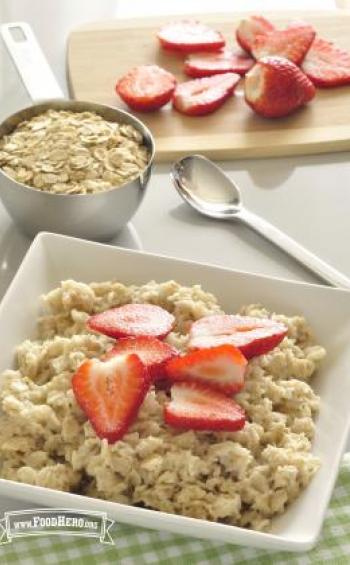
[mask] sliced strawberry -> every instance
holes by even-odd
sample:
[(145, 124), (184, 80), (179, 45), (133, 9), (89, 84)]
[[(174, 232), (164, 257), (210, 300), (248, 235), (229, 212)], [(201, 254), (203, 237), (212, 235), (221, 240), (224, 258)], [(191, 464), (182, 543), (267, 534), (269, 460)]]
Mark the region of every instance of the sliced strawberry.
[(225, 344), (231, 344), (238, 348), (248, 360), (254, 356), (261, 355), (268, 352), (279, 344), (287, 333), (287, 327), (282, 323), (270, 319), (266, 319), (235, 315), (215, 315), (202, 318), (192, 324), (190, 331), (190, 338), (189, 347), (192, 349), (213, 347)]
[(294, 20), (289, 20), (288, 24), (286, 27), (286, 29), (298, 27), (297, 28), (308, 26), (315, 30), (315, 34), (316, 32), (315, 28), (308, 23), (301, 19), (292, 19)]
[(149, 372), (152, 379), (153, 380), (164, 377), (165, 372), (164, 367), (165, 363), (179, 354), (175, 348), (164, 342), (154, 337), (145, 336), (122, 338), (118, 340), (115, 346), (106, 353), (105, 358), (108, 359), (120, 354), (134, 353), (138, 356)]
[(136, 354), (115, 356), (107, 361), (101, 361), (97, 359), (90, 359), (82, 364), (72, 378), (72, 387), (77, 401), (89, 420), (98, 437), (107, 439), (110, 444), (122, 438), (129, 427), (136, 417), (139, 408), (150, 386), (151, 381), (147, 371)]
[(257, 35), (263, 35), (275, 29), (274, 25), (265, 18), (261, 16), (252, 16), (242, 20), (239, 25), (236, 31), (236, 37), (237, 41), (242, 48), (249, 53), (251, 53), (251, 49), (255, 39)]
[(150, 304), (129, 304), (116, 308), (114, 308), (92, 316), (87, 320), (88, 327), (93, 330), (114, 338), (122, 337), (137, 336), (151, 336), (161, 338), (166, 336), (172, 328), (175, 320), (173, 315), (162, 308), (158, 306)]
[(189, 53), (201, 51), (215, 51), (220, 49), (225, 46), (225, 41), (221, 33), (197, 21), (181, 21), (171, 23), (166, 25), (161, 28), (157, 35), (162, 47), (173, 50), (185, 53)]
[(242, 429), (245, 424), (245, 415), (244, 411), (232, 398), (201, 383), (193, 382), (180, 382), (171, 386), (171, 401), (165, 406), (164, 413), (164, 419), (167, 424), (177, 428), (211, 431), (236, 431)]
[(231, 345), (222, 345), (217, 347), (205, 348), (187, 353), (186, 355), (172, 359), (166, 364), (166, 371), (170, 381), (198, 381), (214, 387), (226, 393), (231, 394), (236, 393), (242, 389), (244, 385), (244, 377), (247, 365), (247, 361), (243, 354), (235, 347)]
[(133, 68), (116, 83), (116, 91), (125, 103), (130, 107), (138, 111), (150, 111), (158, 109), (170, 101), (175, 88), (176, 82), (175, 77), (169, 72), (156, 65), (144, 65)]
[(190, 55), (185, 61), (184, 66), (184, 70), (186, 74), (192, 77), (197, 78), (208, 76), (221, 73), (232, 72), (243, 75), (254, 65), (254, 60), (246, 53), (243, 51), (226, 48), (217, 53), (205, 53)]
[(201, 78), (188, 81), (178, 85), (175, 90), (173, 100), (173, 106), (181, 113), (192, 116), (196, 116), (208, 114), (213, 112), (223, 104), (226, 99), (232, 95), (234, 89), (240, 78), (239, 74), (231, 73), (224, 73), (209, 77)]
[(286, 116), (311, 100), (315, 94), (315, 88), (313, 84), (303, 72), (293, 63), (285, 58), (277, 57), (265, 57), (256, 63), (254, 67), (248, 72), (245, 78), (245, 99), (252, 109), (263, 117), (276, 118)]
[(258, 35), (255, 39), (252, 48), (252, 54), (257, 60), (267, 56), (277, 56), (286, 58), (298, 65), (302, 62), (315, 37), (315, 31), (312, 26), (305, 24), (300, 24), (300, 26), (294, 25), (284, 30), (275, 30), (263, 35)]
[(340, 86), (350, 84), (350, 53), (337, 47), (333, 43), (317, 37), (312, 44), (302, 64), (302, 69), (315, 85), (319, 87), (329, 87)]

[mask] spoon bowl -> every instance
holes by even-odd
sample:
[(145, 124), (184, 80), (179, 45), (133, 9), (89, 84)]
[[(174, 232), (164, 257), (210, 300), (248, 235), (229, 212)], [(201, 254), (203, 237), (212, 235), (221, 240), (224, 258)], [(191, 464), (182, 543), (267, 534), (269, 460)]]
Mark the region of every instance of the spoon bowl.
[(171, 173), (172, 180), (177, 190), (182, 198), (199, 212), (207, 216), (218, 219), (231, 219), (241, 211), (241, 198), (239, 189), (225, 174), (220, 168), (206, 158), (200, 155), (194, 155), (183, 158), (174, 164)]

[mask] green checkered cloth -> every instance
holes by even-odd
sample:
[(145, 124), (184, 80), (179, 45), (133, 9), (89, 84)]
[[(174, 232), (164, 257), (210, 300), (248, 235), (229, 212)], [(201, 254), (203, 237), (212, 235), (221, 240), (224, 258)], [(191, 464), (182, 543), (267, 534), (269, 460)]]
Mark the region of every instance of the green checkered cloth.
[(207, 541), (122, 525), (114, 525), (111, 532), (115, 545), (103, 545), (99, 541), (81, 537), (57, 536), (33, 537), (14, 539), (9, 543), (0, 547), (0, 564), (37, 565), (103, 565), (107, 564), (128, 565), (158, 564), (171, 565), (205, 565), (209, 564), (228, 565), (242, 565), (247, 563), (261, 565), (304, 565), (315, 564), (350, 565), (350, 454), (346, 454), (343, 460), (333, 497), (328, 511), (320, 540), (315, 549), (304, 553), (274, 552)]

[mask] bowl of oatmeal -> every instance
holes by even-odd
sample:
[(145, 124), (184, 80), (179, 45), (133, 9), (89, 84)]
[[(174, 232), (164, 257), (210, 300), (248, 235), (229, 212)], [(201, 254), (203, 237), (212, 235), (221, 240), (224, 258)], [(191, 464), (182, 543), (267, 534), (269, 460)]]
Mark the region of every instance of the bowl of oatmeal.
[[(346, 370), (349, 362), (348, 343), (350, 308), (348, 292), (319, 286), (296, 283), (105, 246), (48, 234), (39, 234), (0, 307), (0, 326), (4, 327), (1, 386), (0, 492), (46, 504), (106, 511), (110, 517), (133, 524), (223, 541), (276, 549), (305, 550), (315, 543), (335, 480), (350, 423), (347, 401), (350, 385)], [(194, 327), (227, 314), (253, 318), (284, 326), (287, 334), (271, 349), (259, 355), (250, 353), (243, 386), (233, 397), (245, 413), (245, 423), (236, 432), (176, 428), (164, 419), (164, 411), (170, 400), (169, 390), (151, 385), (123, 436), (112, 442), (100, 436), (77, 400), (72, 384), (73, 378), (83, 363), (101, 361), (119, 339), (98, 332), (95, 317), (114, 309), (122, 309), (131, 305), (145, 305), (164, 310), (174, 320), (169, 331), (159, 333), (161, 342), (177, 350), (183, 360), (189, 353)]]
[(16, 113), (2, 123), (0, 127), (0, 197), (6, 209), (23, 232), (31, 237), (40, 231), (48, 231), (101, 241), (108, 241), (127, 224), (138, 208), (144, 196), (151, 173), (154, 154), (154, 141), (151, 133), (141, 121), (127, 112), (95, 103), (63, 100), (56, 100), (36, 105)]

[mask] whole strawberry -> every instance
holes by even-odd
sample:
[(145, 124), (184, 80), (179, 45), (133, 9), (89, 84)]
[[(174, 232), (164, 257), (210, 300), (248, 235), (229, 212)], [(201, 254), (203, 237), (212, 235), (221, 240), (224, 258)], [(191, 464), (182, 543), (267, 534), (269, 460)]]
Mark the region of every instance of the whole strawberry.
[(303, 73), (297, 65), (285, 58), (274, 56), (269, 56), (261, 58), (246, 75), (245, 80), (245, 100), (250, 105), (253, 110), (262, 116), (270, 118), (276, 118), (286, 116), (311, 100), (315, 94), (315, 87), (308, 77)]

